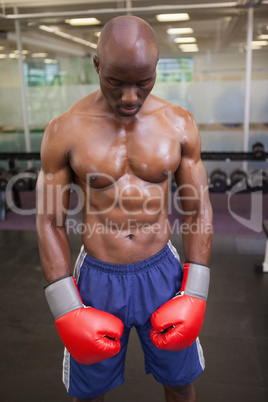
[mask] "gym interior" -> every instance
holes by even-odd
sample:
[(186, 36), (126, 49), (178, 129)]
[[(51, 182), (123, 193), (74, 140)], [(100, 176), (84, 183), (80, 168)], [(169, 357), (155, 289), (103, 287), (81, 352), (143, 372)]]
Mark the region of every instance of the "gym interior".
[[(200, 336), (207, 367), (195, 383), (199, 402), (268, 402), (268, 127), (268, 0), (241, 0), (230, 2), (193, 0), (175, 1), (126, 0), (118, 1), (79, 0), (75, 3), (70, 0), (2, 0), (0, 7), (0, 213), (1, 297), (0, 368), (1, 400), (5, 402), (61, 402), (70, 400), (61, 381), (61, 372), (63, 348), (45, 299), (43, 289), (45, 282), (38, 253), (35, 218), (35, 186), (40, 168), (40, 145), (44, 130), (49, 121), (65, 112), (72, 104), (98, 88), (98, 76), (94, 70), (93, 61), (100, 30), (107, 21), (116, 16), (129, 14), (143, 18), (153, 27), (159, 39), (160, 57), (157, 68), (157, 80), (152, 93), (170, 102), (186, 108), (194, 115), (202, 140), (202, 159), (206, 168), (214, 217), (210, 291), (204, 324)], [(164, 401), (162, 386), (145, 374), (141, 346), (133, 329), (128, 350), (124, 385), (106, 395), (106, 402)], [(75, 225), (81, 218), (77, 205), (76, 194), (72, 193), (67, 226), (73, 265), (81, 245), (81, 234)], [(173, 243), (183, 259), (182, 237), (177, 221), (177, 208), (171, 208), (169, 217)], [(170, 180), (170, 206), (177, 195), (175, 182)]]

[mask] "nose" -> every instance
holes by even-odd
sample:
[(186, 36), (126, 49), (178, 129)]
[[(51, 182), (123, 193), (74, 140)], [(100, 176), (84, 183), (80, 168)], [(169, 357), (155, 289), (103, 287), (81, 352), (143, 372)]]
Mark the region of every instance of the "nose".
[(137, 101), (138, 97), (137, 92), (137, 88), (136, 88), (132, 86), (131, 87), (127, 87), (123, 89), (122, 96), (121, 98), (124, 103), (129, 104), (133, 104)]

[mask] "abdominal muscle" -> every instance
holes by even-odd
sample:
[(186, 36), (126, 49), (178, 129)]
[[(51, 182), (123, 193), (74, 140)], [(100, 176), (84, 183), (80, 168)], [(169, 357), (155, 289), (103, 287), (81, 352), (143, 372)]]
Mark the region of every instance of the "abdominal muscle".
[(127, 212), (127, 202), (124, 210), (116, 205), (112, 210), (105, 212), (95, 211), (98, 213), (87, 213), (84, 210), (83, 232), (82, 239), (86, 252), (93, 257), (99, 260), (115, 264), (129, 264), (138, 262), (146, 259), (154, 255), (164, 248), (167, 243), (170, 236), (170, 229), (168, 221), (167, 208), (156, 208), (154, 204), (154, 209), (146, 211), (136, 207), (132, 214)]
[(76, 183), (83, 192), (83, 230), (82, 239), (86, 253), (99, 260), (115, 264), (129, 264), (138, 262), (151, 257), (163, 249), (166, 245), (170, 236), (167, 208), (168, 199), (169, 175), (165, 169), (167, 162), (160, 164), (158, 159), (153, 165), (152, 172), (141, 170), (139, 163), (132, 163), (133, 171), (128, 163), (121, 163), (121, 169), (115, 170), (109, 169), (111, 163), (103, 164), (102, 168), (108, 170), (104, 173), (97, 172), (94, 176), (90, 174), (90, 179), (78, 171)]

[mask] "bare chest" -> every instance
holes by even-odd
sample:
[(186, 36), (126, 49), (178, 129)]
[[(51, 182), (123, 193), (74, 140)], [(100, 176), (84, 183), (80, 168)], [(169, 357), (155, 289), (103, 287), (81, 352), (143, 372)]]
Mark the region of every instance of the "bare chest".
[(167, 127), (156, 125), (152, 125), (151, 127), (138, 125), (122, 128), (107, 125), (103, 125), (100, 131), (99, 127), (95, 132), (87, 132), (77, 136), (81, 139), (75, 143), (72, 154), (70, 163), (73, 170), (78, 179), (88, 183), (93, 187), (98, 188), (103, 188), (118, 180), (126, 175), (131, 176), (150, 183), (160, 183), (166, 180), (177, 168), (180, 162), (180, 144), (178, 134), (171, 127)]

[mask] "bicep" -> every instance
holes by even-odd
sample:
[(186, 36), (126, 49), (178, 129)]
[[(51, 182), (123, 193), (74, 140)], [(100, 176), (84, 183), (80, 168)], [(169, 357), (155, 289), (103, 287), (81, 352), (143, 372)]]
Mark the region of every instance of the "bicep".
[(175, 177), (178, 188), (178, 192), (181, 199), (182, 206), (184, 211), (191, 212), (202, 209), (202, 204), (208, 200), (208, 185), (207, 174), (201, 158), (201, 142), (198, 130), (194, 121), (189, 129), (185, 141), (182, 145), (181, 158), (180, 165), (175, 173)]

